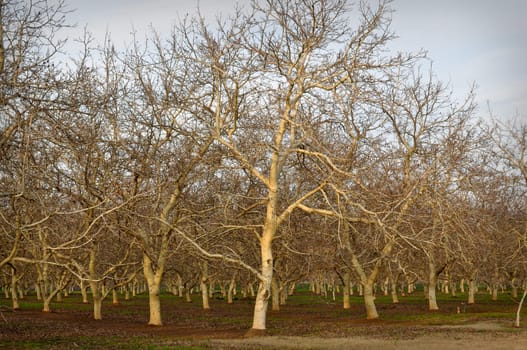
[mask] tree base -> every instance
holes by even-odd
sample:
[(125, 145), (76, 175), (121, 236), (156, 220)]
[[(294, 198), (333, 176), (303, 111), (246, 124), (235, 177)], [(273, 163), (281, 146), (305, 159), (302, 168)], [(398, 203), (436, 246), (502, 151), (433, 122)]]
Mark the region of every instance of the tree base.
[(261, 337), (266, 335), (266, 330), (264, 329), (258, 329), (250, 328), (244, 335), (244, 337), (248, 338), (257, 337)]

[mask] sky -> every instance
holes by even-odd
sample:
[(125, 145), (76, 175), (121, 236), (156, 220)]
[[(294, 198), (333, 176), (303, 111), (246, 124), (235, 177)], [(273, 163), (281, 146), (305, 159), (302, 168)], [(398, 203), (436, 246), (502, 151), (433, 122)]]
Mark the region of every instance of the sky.
[[(437, 77), (451, 86), (455, 98), (462, 100), (474, 82), (477, 87), (476, 92), (477, 112), (479, 117), (488, 118), (491, 114), (498, 120), (518, 119), (523, 122), (527, 121), (527, 0), (394, 0), (391, 6), (395, 10), (392, 15), (392, 29), (398, 37), (392, 44), (394, 49), (402, 51), (417, 51), (423, 48), (427, 51)], [(132, 29), (140, 35), (146, 34), (150, 25), (160, 32), (169, 31), (172, 25), (187, 14), (196, 14), (198, 0), (66, 0), (69, 8), (75, 11), (67, 17), (78, 26), (71, 30), (71, 37), (79, 36), (85, 26), (101, 44), (107, 31), (112, 39), (117, 45), (130, 41)], [(229, 15), (237, 3), (249, 7), (250, 0), (199, 0), (201, 14), (212, 21), (218, 14)], [(349, 0), (351, 5), (359, 0)]]

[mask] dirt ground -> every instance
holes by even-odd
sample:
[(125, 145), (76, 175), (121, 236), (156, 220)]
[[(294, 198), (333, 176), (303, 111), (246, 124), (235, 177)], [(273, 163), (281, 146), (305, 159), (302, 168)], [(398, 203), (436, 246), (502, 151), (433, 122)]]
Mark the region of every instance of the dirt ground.
[(527, 327), (523, 326), (519, 329), (512, 327), (515, 305), (506, 302), (471, 306), (465, 314), (457, 314), (458, 300), (442, 301), (440, 312), (431, 315), (426, 309), (426, 303), (404, 302), (398, 305), (378, 304), (382, 320), (368, 321), (363, 319), (364, 315), (359, 299), (353, 304), (351, 310), (343, 310), (338, 302), (329, 302), (321, 297), (305, 295), (284, 306), (281, 311), (269, 312), (267, 336), (246, 338), (245, 334), (251, 325), (252, 302), (248, 300), (237, 300), (232, 306), (221, 300), (214, 300), (210, 311), (202, 310), (198, 301), (187, 303), (176, 297), (167, 295), (163, 297), (164, 327), (147, 326), (148, 302), (144, 295), (116, 306), (109, 304), (103, 306), (103, 320), (96, 321), (91, 318), (91, 306), (80, 303), (77, 296), (70, 296), (60, 304), (53, 304), (54, 312), (48, 313), (39, 312), (40, 305), (29, 296), (22, 304), (22, 310), (12, 312), (7, 308), (8, 300), (0, 300), (0, 349), (239, 349), (423, 349), (431, 350), (460, 349), (527, 349)]

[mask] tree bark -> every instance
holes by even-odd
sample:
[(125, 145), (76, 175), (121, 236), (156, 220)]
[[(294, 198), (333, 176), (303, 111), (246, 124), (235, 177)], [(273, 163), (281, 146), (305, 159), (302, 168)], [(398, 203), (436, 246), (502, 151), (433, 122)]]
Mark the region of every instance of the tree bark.
[(346, 270), (343, 277), (344, 283), (342, 291), (343, 295), (343, 308), (346, 309), (350, 309), (351, 305), (350, 300), (350, 278), (351, 278), (349, 270)]
[(398, 294), (398, 289), (397, 291), (398, 283), (398, 277), (394, 277), (396, 278), (391, 278), (390, 285), (391, 291), (392, 303), (397, 304), (399, 303)]
[(208, 282), (209, 278), (208, 273), (208, 264), (209, 263), (205, 262), (201, 264), (200, 263), (201, 271), (201, 278), (200, 285), (202, 300), (202, 306), (204, 310), (209, 310), (210, 308), (209, 297)]
[(474, 279), (472, 278), (470, 278), (468, 282), (468, 299), (467, 303), (470, 304), (474, 304), (475, 302), (476, 287), (476, 283)]
[(525, 290), (524, 291), (522, 297), (520, 301), (517, 309), (515, 321), (514, 326), (518, 328), (520, 327), (520, 316), (522, 307), (524, 302), (527, 295), (527, 289)]
[(366, 312), (366, 318), (369, 319), (375, 319), (379, 318), (379, 315), (376, 309), (375, 301), (374, 288), (374, 282), (373, 280), (369, 280), (363, 285), (364, 291), (364, 301)]
[(434, 311), (439, 310), (439, 309), (436, 296), (437, 282), (438, 273), (436, 272), (435, 265), (433, 261), (429, 260), (428, 265), (429, 270), (428, 271), (429, 278), (428, 279), (428, 301), (429, 309), (430, 311)]
[(87, 304), (89, 303), (87, 290), (87, 286), (84, 281), (81, 281), (80, 284), (80, 288), (82, 299), (82, 303)]
[(160, 289), (161, 281), (163, 273), (161, 265), (157, 267), (159, 268), (154, 272), (151, 260), (145, 252), (143, 255), (143, 270), (148, 287), (149, 297), (149, 320), (148, 325), (158, 326), (162, 326), (161, 308), (160, 295)]
[(272, 281), (271, 287), (272, 293), (272, 311), (279, 311), (280, 309), (280, 290), (276, 277), (273, 276)]
[(113, 305), (119, 305), (118, 294), (116, 289), (114, 287), (112, 290), (112, 301)]
[[(261, 278), (255, 302), (252, 329), (258, 331), (265, 331), (266, 327), (266, 323), (268, 304), (269, 299), (271, 295), (271, 288), (273, 273), (273, 258), (271, 246), (272, 242), (272, 238), (274, 231), (271, 233), (266, 233), (264, 228), (264, 234), (261, 240)], [(268, 227), (267, 230), (271, 230)]]
[(11, 279), (11, 284), (10, 288), (11, 292), (12, 308), (14, 310), (19, 310), (20, 306), (17, 291), (16, 293), (17, 279), (16, 268), (13, 266), (11, 266), (11, 272), (12, 270)]

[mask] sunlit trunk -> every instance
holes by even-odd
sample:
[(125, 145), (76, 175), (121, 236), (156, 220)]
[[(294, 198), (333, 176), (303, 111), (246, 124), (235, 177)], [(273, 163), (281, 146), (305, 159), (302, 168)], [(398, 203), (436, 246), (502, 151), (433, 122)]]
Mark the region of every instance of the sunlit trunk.
[(397, 304), (399, 303), (397, 287), (398, 285), (398, 283), (397, 278), (396, 280), (392, 280), (391, 283), (390, 288), (391, 286), (391, 291), (392, 303)]
[(375, 319), (379, 318), (375, 303), (374, 286), (374, 281), (368, 280), (363, 286), (364, 299), (364, 303), (366, 311), (366, 318), (369, 319)]
[(228, 290), (227, 291), (227, 295), (228, 303), (231, 304), (233, 303), (233, 295), (235, 294), (236, 290), (236, 276), (233, 276), (229, 284)]
[(161, 281), (163, 273), (162, 268), (158, 266), (158, 269), (155, 273), (151, 261), (147, 254), (143, 254), (143, 270), (145, 278), (147, 282), (149, 295), (149, 320), (148, 325), (158, 326), (162, 326), (160, 293)]
[(202, 299), (202, 307), (205, 311), (210, 309), (209, 297), (210, 297), (208, 285), (209, 280), (208, 271), (208, 262), (204, 262), (200, 264), (201, 272), (200, 287)]
[(191, 288), (185, 288), (185, 300), (187, 303), (191, 303), (192, 302), (191, 293)]
[(264, 234), (264, 236), (261, 241), (261, 271), (262, 279), (261, 279), (256, 297), (254, 309), (252, 329), (258, 331), (264, 331), (266, 328), (266, 322), (268, 306), (268, 302), (271, 295), (271, 289), (273, 273), (273, 259), (271, 246), (272, 242), (272, 236)]
[(80, 284), (80, 288), (82, 299), (82, 303), (87, 304), (89, 303), (88, 295), (87, 290), (88, 287), (84, 281), (81, 281)]
[(428, 274), (429, 275), (428, 282), (428, 301), (429, 309), (430, 311), (434, 311), (439, 310), (436, 297), (437, 280), (437, 276), (438, 277), (436, 272), (435, 265), (432, 261), (429, 261), (428, 266), (429, 269)]
[(491, 289), (491, 298), (493, 301), (497, 301), (498, 299), (498, 287), (497, 285), (493, 285)]
[(57, 303), (61, 303), (63, 301), (63, 297), (62, 290), (59, 290), (56, 295), (56, 299)]
[(500, 275), (499, 271), (497, 267), (495, 267), (493, 275), (493, 282), (491, 288), (492, 301), (497, 301), (498, 299), (498, 294), (499, 282)]
[(17, 281), (16, 270), (13, 266), (11, 269), (12, 270), (11, 279), (11, 285), (10, 289), (11, 293), (12, 307), (13, 310), (19, 310), (20, 306), (17, 292), (16, 291)]
[(49, 298), (45, 298), (44, 300), (43, 298), (43, 307), (42, 311), (45, 312), (49, 312), (51, 311), (50, 306), (50, 300)]
[(208, 310), (210, 309), (209, 296), (208, 291), (208, 287), (206, 282), (202, 281), (200, 285), (202, 300), (202, 306), (204, 310)]
[(514, 276), (511, 280), (511, 285), (512, 291), (511, 289), (512, 297), (514, 298), (518, 298), (518, 291), (517, 278), (515, 277)]
[(523, 304), (527, 296), (527, 289), (525, 290), (524, 290), (523, 294), (518, 306), (515, 319), (514, 326), (518, 328), (520, 327), (520, 317)]
[(470, 304), (474, 304), (475, 302), (476, 287), (476, 283), (474, 279), (472, 278), (470, 278), (468, 284), (468, 299), (467, 303)]

